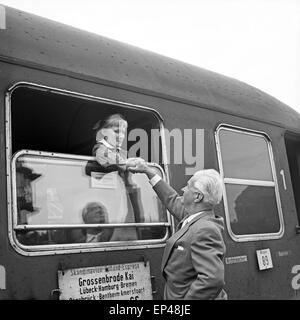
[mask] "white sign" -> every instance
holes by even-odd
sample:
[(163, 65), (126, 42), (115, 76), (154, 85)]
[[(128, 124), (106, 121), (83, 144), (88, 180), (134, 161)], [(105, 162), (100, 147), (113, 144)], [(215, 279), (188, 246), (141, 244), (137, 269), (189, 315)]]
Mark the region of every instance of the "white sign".
[(260, 270), (263, 270), (273, 268), (273, 265), (271, 256), (270, 249), (266, 249), (262, 250), (258, 250), (256, 251), (259, 267)]
[(116, 189), (117, 187), (117, 175), (113, 173), (107, 173), (95, 172), (91, 172), (91, 187), (94, 188), (103, 188)]
[(232, 264), (245, 262), (249, 261), (247, 260), (247, 256), (245, 255), (241, 256), (239, 256), (229, 257), (225, 258), (226, 265), (227, 264)]
[(115, 265), (101, 266), (63, 270), (63, 271), (58, 270), (58, 281), (60, 292), (60, 300), (153, 300), (152, 293), (150, 270), (149, 261), (145, 266), (144, 262), (132, 263)]

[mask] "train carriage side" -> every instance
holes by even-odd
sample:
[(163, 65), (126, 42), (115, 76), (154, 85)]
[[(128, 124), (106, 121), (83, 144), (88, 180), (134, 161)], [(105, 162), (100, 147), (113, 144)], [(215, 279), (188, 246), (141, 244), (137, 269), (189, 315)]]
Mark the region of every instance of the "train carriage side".
[[(216, 213), (224, 217), (226, 222), (225, 233), (225, 239), (227, 250), (225, 259), (226, 281), (226, 287), (230, 299), (297, 299), (299, 286), (299, 248), (299, 212), (296, 208), (299, 177), (299, 145), (294, 135), (288, 134), (285, 126), (263, 119), (259, 120), (246, 116), (239, 116), (201, 107), (172, 103), (172, 117), (166, 118), (165, 125), (169, 129), (179, 128), (183, 130), (187, 128), (204, 129), (204, 168), (215, 168), (220, 170), (224, 179), (224, 198), (221, 204), (216, 208)], [(179, 190), (187, 179), (185, 166), (170, 164), (170, 179), (173, 186)], [(241, 100), (241, 104), (246, 103)]]
[[(199, 167), (220, 169), (224, 179), (224, 199), (217, 209), (217, 213), (224, 217), (226, 224), (224, 235), (227, 248), (225, 263), (226, 273), (226, 288), (231, 299), (297, 299), (299, 251), (299, 201), (297, 196), (299, 185), (299, 115), (275, 99), (254, 88), (229, 78), (170, 59), (12, 9), (7, 7), (7, 30), (0, 33), (0, 41), (9, 45), (0, 48), (0, 87), (1, 97), (0, 128), (1, 160), (0, 177), (1, 184), (0, 205), (0, 291), (1, 299), (58, 299), (59, 277), (67, 270), (73, 270), (77, 282), (81, 272), (96, 272), (116, 276), (117, 270), (96, 270), (97, 267), (119, 265), (119, 268), (145, 267), (148, 278), (141, 286), (155, 299), (162, 299), (163, 279), (160, 273), (160, 262), (165, 240), (172, 230), (171, 219), (157, 201), (153, 201), (151, 189), (143, 178), (136, 182), (141, 189), (143, 212), (143, 224), (137, 225), (129, 216), (124, 229), (124, 220), (112, 219), (111, 226), (119, 231), (113, 243), (87, 244), (78, 238), (79, 232), (86, 229), (79, 216), (86, 200), (104, 202), (111, 212), (124, 212), (124, 203), (116, 203), (113, 191), (116, 186), (115, 177), (107, 178), (103, 186), (100, 178), (105, 174), (93, 167), (93, 159), (89, 156), (93, 141), (92, 125), (100, 117), (117, 112), (126, 114), (131, 129), (144, 129), (148, 134), (153, 130), (179, 130), (183, 135), (186, 129), (201, 132), (199, 140), (194, 139), (193, 144), (198, 142), (203, 153), (196, 163)], [(159, 148), (152, 148), (152, 141), (148, 140), (149, 158), (158, 164), (157, 169), (179, 191), (191, 174), (191, 162), (188, 167), (175, 161), (176, 135), (169, 154), (170, 166), (164, 166), (167, 141), (161, 141)], [(106, 283), (106, 298), (116, 298), (116, 289)], [(80, 296), (92, 298), (88, 291), (92, 286), (85, 281)], [(133, 277), (140, 277), (140, 272), (134, 272)]]

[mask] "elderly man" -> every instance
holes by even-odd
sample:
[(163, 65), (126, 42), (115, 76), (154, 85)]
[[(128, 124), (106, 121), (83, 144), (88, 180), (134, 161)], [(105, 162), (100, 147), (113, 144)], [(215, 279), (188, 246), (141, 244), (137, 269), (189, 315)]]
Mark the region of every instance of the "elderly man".
[(179, 197), (176, 191), (165, 182), (145, 163), (141, 162), (131, 171), (135, 172), (146, 173), (154, 190), (172, 215), (180, 221), (177, 227), (177, 232), (172, 235), (167, 241), (162, 260), (162, 270), (166, 283), (164, 294), (164, 299), (195, 299), (199, 300), (208, 299), (227, 299), (227, 295), (223, 289), (224, 285), (224, 266), (223, 259), (225, 251), (225, 246), (222, 236), (222, 232), (224, 228), (223, 218), (214, 215), (214, 206), (220, 202), (222, 198), (222, 183), (218, 172), (212, 169), (199, 171), (194, 174), (183, 189), (183, 196)]

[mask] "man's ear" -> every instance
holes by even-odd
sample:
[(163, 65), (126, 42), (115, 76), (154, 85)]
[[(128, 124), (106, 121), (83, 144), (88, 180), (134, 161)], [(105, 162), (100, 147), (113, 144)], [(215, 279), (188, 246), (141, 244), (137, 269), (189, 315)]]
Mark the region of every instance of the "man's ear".
[(200, 203), (203, 199), (204, 195), (201, 193), (195, 193), (196, 196), (195, 197), (194, 202), (196, 203)]

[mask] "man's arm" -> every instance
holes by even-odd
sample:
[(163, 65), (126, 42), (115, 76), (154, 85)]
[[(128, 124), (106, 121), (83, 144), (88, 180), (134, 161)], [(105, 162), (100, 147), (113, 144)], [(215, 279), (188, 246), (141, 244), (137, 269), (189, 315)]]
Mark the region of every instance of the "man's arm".
[(197, 277), (190, 287), (184, 299), (190, 299), (188, 300), (196, 299), (200, 300), (215, 299), (224, 287), (224, 265), (223, 260), (224, 250), (222, 238), (218, 231), (212, 228), (206, 228), (198, 231), (194, 236), (191, 245), (191, 256), (193, 267), (197, 273)]
[[(185, 211), (184, 207), (181, 203), (180, 197), (174, 189), (157, 175), (154, 169), (150, 168), (144, 161), (144, 163), (140, 163), (133, 169), (129, 168), (130, 171), (135, 172), (145, 173), (148, 177), (152, 185), (154, 190), (162, 202), (167, 208), (171, 214), (175, 216), (179, 221), (182, 220), (185, 215)], [(152, 183), (153, 179), (156, 182)]]
[(153, 188), (162, 202), (167, 208), (172, 215), (176, 217), (180, 222), (184, 217), (186, 215), (184, 207), (181, 202), (181, 198), (173, 188), (163, 180), (160, 180)]

